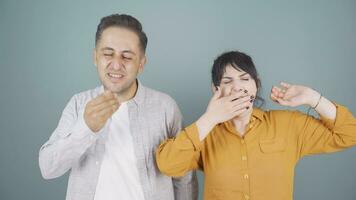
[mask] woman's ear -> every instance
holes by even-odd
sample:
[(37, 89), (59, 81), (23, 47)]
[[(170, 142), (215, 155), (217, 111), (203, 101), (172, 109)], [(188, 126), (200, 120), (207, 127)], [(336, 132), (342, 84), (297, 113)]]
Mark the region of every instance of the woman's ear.
[(257, 90), (261, 87), (261, 81), (258, 75), (257, 78), (255, 81)]
[(217, 91), (218, 87), (213, 84), (215, 83), (211, 83), (211, 89), (213, 94)]

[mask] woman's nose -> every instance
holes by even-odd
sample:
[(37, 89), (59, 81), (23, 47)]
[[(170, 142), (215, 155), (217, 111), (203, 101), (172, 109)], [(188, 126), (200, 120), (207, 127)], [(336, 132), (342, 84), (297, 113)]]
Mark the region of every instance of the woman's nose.
[(232, 92), (236, 92), (235, 93), (237, 92), (247, 90), (245, 88), (237, 85), (234, 85), (232, 88)]

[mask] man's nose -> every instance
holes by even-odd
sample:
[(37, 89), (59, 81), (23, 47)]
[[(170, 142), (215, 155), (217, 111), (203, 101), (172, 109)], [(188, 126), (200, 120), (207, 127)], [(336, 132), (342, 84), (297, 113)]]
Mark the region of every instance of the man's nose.
[(123, 67), (122, 60), (119, 56), (115, 56), (113, 60), (112, 61), (111, 66), (114, 70), (118, 70), (122, 68)]

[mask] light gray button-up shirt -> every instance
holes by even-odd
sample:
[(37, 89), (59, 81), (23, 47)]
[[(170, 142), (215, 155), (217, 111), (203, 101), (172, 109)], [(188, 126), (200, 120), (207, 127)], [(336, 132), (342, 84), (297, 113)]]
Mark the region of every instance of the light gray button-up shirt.
[[(137, 162), (137, 166), (144, 194), (145, 200), (196, 200), (198, 195), (197, 180), (194, 172), (190, 173), (183, 177), (179, 178), (171, 178), (160, 173), (155, 162), (155, 150), (162, 141), (168, 138), (173, 137), (178, 133), (182, 126), (182, 117), (178, 107), (174, 100), (169, 96), (165, 94), (145, 87), (138, 81), (138, 88), (135, 97), (127, 102), (130, 125), (130, 130), (132, 134)], [(89, 129), (84, 120), (83, 116), (86, 103), (105, 91), (101, 85), (100, 87), (77, 94), (73, 96), (65, 108), (60, 119), (58, 126), (52, 134), (50, 138), (41, 148), (39, 154), (39, 163), (42, 175), (46, 179), (50, 179), (58, 177), (70, 170), (66, 200), (93, 200), (95, 193), (102, 160), (105, 150), (104, 139), (107, 135), (107, 126), (104, 126), (98, 133), (94, 133)]]

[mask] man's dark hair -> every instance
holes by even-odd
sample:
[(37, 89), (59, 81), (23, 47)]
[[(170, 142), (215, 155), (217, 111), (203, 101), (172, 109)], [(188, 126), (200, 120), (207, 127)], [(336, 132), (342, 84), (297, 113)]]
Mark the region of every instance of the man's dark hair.
[[(212, 69), (212, 81), (215, 87), (216, 87), (220, 86), (221, 80), (226, 70), (227, 65), (230, 65), (237, 70), (240, 71), (242, 70), (250, 75), (254, 80), (256, 84), (257, 90), (258, 91), (260, 90), (261, 86), (261, 82), (258, 76), (258, 74), (254, 64), (250, 56), (244, 53), (237, 51), (229, 51), (231, 52), (226, 52), (217, 57), (214, 61), (214, 63)], [(261, 97), (256, 97), (256, 99), (261, 101), (261, 106), (264, 102), (264, 101)]]
[(102, 18), (97, 28), (95, 40), (95, 46), (101, 38), (101, 36), (104, 30), (110, 27), (120, 27), (125, 28), (132, 31), (138, 35), (140, 43), (140, 46), (143, 52), (145, 53), (148, 40), (146, 35), (142, 29), (142, 26), (140, 22), (135, 18), (129, 15), (123, 14), (113, 14)]

